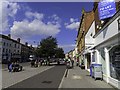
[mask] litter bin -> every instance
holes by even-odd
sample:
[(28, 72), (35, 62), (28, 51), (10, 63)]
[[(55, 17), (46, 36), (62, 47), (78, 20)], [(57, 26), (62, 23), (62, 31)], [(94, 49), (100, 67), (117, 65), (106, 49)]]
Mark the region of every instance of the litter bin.
[(94, 68), (94, 64), (91, 64), (90, 67), (90, 76), (93, 77), (95, 76), (93, 75), (94, 73), (93, 74)]
[(103, 80), (102, 71), (102, 64), (93, 64), (92, 67), (92, 75), (96, 81), (97, 78), (101, 78), (101, 80)]

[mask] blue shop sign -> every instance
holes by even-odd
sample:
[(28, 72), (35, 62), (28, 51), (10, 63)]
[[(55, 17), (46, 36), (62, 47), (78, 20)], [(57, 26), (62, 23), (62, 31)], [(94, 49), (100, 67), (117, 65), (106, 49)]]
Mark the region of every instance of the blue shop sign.
[(115, 1), (113, 0), (104, 0), (100, 1), (98, 5), (99, 19), (102, 20), (100, 19), (105, 19), (113, 16), (116, 12), (116, 8)]

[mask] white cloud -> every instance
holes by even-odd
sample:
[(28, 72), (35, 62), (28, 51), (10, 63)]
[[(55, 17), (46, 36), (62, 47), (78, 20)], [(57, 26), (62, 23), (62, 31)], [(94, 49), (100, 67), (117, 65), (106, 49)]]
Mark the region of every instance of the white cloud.
[(57, 47), (66, 48), (75, 47), (77, 45), (73, 44), (68, 44), (70, 45), (60, 45)]
[(59, 18), (55, 13), (52, 17), (55, 19), (53, 20), (59, 20)]
[(10, 3), (12, 2), (8, 3), (8, 12), (9, 16), (14, 17), (16, 14), (18, 10), (19, 8), (20, 10), (20, 6), (16, 3)]
[(60, 25), (56, 24), (56, 25), (51, 24), (53, 23), (48, 23), (46, 24), (40, 20), (36, 19), (34, 19), (34, 20), (30, 22), (28, 20), (20, 21), (22, 22), (18, 21), (19, 22), (16, 21), (14, 22), (12, 27), (11, 28), (11, 33), (13, 37), (18, 37), (22, 38), (31, 37), (37, 35), (52, 35), (53, 36), (59, 33), (60, 31)]
[(66, 25), (67, 30), (68, 29), (72, 29), (70, 30), (76, 29), (77, 30), (79, 26), (79, 22), (73, 22), (73, 23)]
[(69, 44), (67, 45), (60, 45), (57, 47), (63, 48), (63, 49), (65, 53), (69, 52), (69, 51), (74, 49), (76, 45), (74, 44)]
[(44, 14), (39, 13), (35, 12), (35, 13), (29, 11), (28, 10), (25, 14), (27, 18), (35, 18), (40, 20), (43, 19), (44, 15)]
[(74, 22), (74, 18), (70, 18), (70, 21), (71, 23)]
[(2, 31), (3, 32), (7, 30), (8, 30), (9, 26), (8, 21), (9, 20), (8, 17), (14, 18), (14, 17), (16, 14), (18, 10), (19, 8), (20, 10), (20, 6), (16, 3), (11, 2), (7, 1), (5, 1), (1, 3), (3, 5), (0, 5), (0, 10), (1, 8), (0, 13), (1, 17), (0, 15), (0, 22), (1, 20), (0, 24), (1, 26), (0, 27)]
[(60, 20), (60, 19), (56, 14), (52, 14), (54, 15), (47, 17), (50, 19), (52, 19), (56, 21)]
[(78, 29), (80, 22), (77, 21), (79, 20), (72, 18), (70, 18), (70, 23), (64, 23), (64, 24), (67, 29), (75, 30), (73, 29), (77, 30), (78, 30)]

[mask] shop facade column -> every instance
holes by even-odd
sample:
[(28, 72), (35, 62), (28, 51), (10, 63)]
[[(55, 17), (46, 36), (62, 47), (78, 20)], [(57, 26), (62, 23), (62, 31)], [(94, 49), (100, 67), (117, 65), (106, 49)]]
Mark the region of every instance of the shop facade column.
[(96, 52), (96, 57), (97, 57), (95, 61), (97, 64), (101, 64), (100, 61), (100, 55), (99, 50), (95, 50)]
[(105, 51), (105, 55), (106, 67), (106, 73), (107, 79), (107, 83), (109, 83), (110, 71), (110, 65), (109, 56), (109, 52), (107, 48), (105, 46), (104, 51)]

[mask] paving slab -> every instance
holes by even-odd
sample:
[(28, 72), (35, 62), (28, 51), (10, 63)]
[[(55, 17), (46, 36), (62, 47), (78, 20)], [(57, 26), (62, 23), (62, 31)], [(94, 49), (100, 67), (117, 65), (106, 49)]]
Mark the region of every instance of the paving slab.
[(74, 67), (73, 69), (69, 69), (68, 72), (67, 77), (64, 77), (63, 81), (60, 88), (106, 88), (110, 89), (115, 90), (112, 86), (108, 84), (104, 81), (98, 80), (95, 81), (92, 77), (89, 76), (89, 72), (85, 70), (80, 69), (80, 67)]

